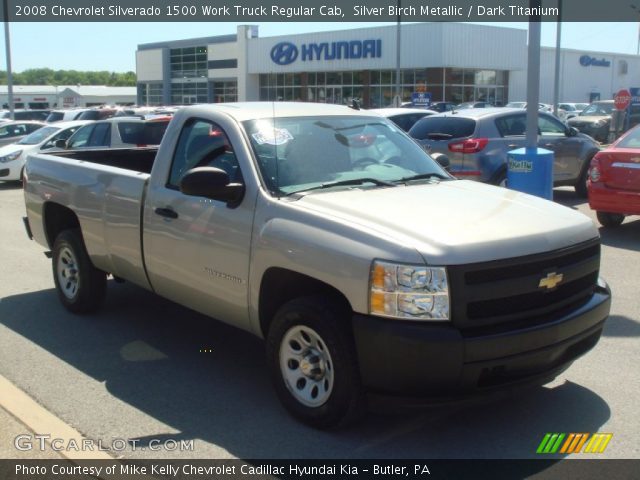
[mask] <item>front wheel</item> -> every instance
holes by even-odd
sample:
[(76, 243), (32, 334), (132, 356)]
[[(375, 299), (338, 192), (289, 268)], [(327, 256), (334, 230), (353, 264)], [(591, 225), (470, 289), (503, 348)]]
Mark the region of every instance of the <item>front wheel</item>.
[(267, 361), (279, 399), (291, 415), (309, 425), (323, 429), (347, 425), (358, 419), (366, 411), (351, 328), (349, 311), (331, 298), (319, 296), (295, 299), (282, 306), (275, 315), (267, 336)]
[(86, 313), (94, 311), (102, 305), (106, 292), (106, 274), (93, 265), (88, 255), (79, 229), (62, 231), (56, 238), (53, 247), (52, 264), (54, 281), (60, 301), (68, 310), (74, 313)]
[(591, 159), (588, 159), (583, 166), (580, 173), (576, 183), (574, 186), (576, 194), (579, 198), (588, 198), (588, 176)]
[(604, 227), (616, 227), (622, 224), (624, 220), (625, 216), (622, 214), (612, 213), (597, 211), (596, 213), (599, 223)]

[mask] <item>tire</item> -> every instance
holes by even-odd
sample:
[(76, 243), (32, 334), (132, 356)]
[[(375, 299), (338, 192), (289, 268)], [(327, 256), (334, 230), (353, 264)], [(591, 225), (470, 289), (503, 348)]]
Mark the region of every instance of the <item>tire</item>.
[(591, 162), (591, 158), (587, 159), (581, 171), (577, 181), (574, 187), (577, 197), (585, 199), (588, 197), (588, 192), (587, 183), (589, 168)]
[(617, 227), (623, 223), (625, 216), (622, 214), (612, 213), (597, 211), (596, 213), (598, 221), (604, 227)]
[(507, 173), (506, 169), (503, 168), (497, 172), (492, 178), (490, 183), (493, 185), (505, 188), (507, 188)]
[(97, 310), (103, 303), (106, 292), (106, 273), (94, 267), (88, 255), (79, 229), (63, 230), (56, 238), (54, 242), (52, 258), (52, 267), (54, 280), (59, 299), (68, 310), (74, 313), (88, 313)]
[(331, 298), (322, 296), (311, 296), (292, 300), (281, 307), (275, 315), (268, 332), (266, 349), (268, 366), (279, 399), (290, 414), (302, 422), (319, 429), (326, 429), (345, 426), (354, 422), (363, 416), (366, 410), (351, 327), (350, 310)]

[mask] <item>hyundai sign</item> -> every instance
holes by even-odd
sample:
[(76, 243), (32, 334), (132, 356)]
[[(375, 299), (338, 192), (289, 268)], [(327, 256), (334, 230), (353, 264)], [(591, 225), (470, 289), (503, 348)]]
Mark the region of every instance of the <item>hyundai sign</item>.
[(288, 65), (294, 63), (299, 57), (301, 61), (335, 60), (348, 59), (380, 58), (382, 53), (381, 45), (383, 41), (379, 40), (358, 40), (331, 42), (314, 43), (302, 44), (299, 49), (296, 45), (290, 42), (281, 42), (273, 46), (270, 53), (271, 58), (273, 62), (279, 65)]
[(603, 67), (608, 67), (612, 64), (610, 61), (603, 59), (598, 60), (597, 58), (586, 55), (582, 55), (579, 59), (579, 63), (584, 67), (592, 66)]

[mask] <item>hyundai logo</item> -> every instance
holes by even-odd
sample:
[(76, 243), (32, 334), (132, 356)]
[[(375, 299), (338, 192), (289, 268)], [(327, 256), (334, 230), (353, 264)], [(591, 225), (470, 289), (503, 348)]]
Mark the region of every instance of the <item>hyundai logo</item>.
[(609, 67), (611, 63), (610, 61), (603, 59), (599, 59), (592, 57), (588, 55), (582, 55), (579, 59), (580, 65), (584, 67), (592, 66), (603, 67)]
[(293, 43), (287, 42), (280, 42), (274, 46), (271, 50), (270, 55), (273, 62), (279, 65), (287, 65), (293, 63), (297, 59), (298, 55), (298, 48)]

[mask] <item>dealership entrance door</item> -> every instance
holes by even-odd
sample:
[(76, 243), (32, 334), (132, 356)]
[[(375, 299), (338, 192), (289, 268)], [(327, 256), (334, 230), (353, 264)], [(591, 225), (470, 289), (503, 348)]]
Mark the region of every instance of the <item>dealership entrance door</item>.
[(183, 100), (182, 104), (185, 105), (193, 104), (198, 103), (197, 100), (197, 96), (193, 95), (183, 95)]

